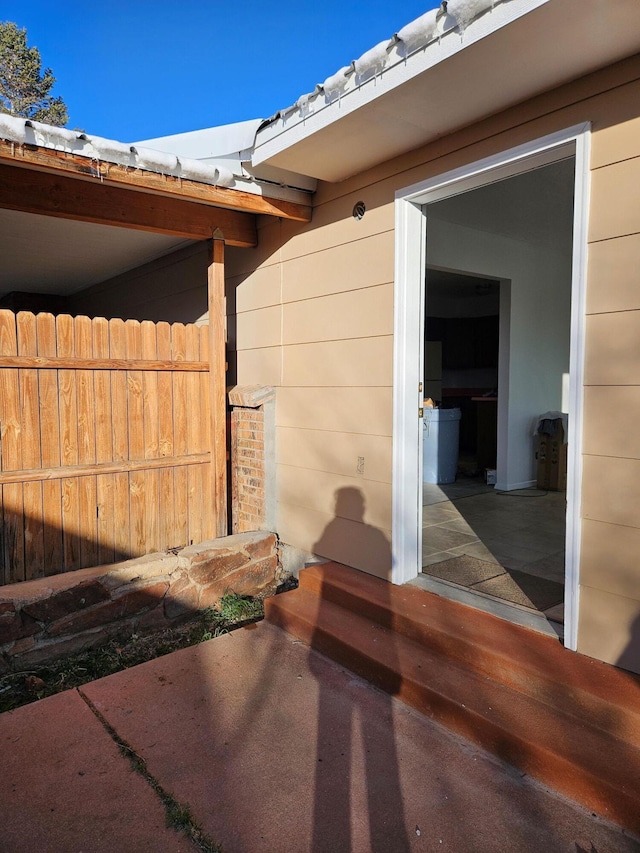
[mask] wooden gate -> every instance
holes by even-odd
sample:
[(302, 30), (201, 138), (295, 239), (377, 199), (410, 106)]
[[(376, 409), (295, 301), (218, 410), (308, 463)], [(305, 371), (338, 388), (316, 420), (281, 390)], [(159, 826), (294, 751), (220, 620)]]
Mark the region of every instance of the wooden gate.
[(210, 404), (209, 331), (206, 326), (146, 322), (5, 311), (0, 311), (0, 460), (1, 516), (0, 585), (111, 562), (211, 538), (216, 534), (210, 446), (212, 441)]

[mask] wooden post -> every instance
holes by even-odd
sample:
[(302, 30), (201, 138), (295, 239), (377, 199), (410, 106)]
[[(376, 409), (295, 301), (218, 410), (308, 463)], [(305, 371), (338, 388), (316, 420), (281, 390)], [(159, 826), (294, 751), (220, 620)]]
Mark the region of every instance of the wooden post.
[(210, 362), (210, 400), (211, 422), (210, 430), (213, 501), (212, 507), (214, 522), (213, 527), (217, 538), (228, 534), (227, 508), (226, 435), (226, 381), (225, 358), (225, 293), (224, 270), (224, 239), (221, 231), (217, 228), (213, 234), (208, 271), (209, 358)]

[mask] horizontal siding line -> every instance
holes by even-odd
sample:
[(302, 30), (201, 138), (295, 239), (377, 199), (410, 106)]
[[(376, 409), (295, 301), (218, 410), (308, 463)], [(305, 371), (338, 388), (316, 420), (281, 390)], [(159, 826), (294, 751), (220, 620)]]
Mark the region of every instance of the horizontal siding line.
[(267, 346), (248, 347), (238, 348), (236, 353), (257, 351), (267, 349), (285, 349), (293, 347), (309, 346), (364, 340), (385, 340), (394, 338), (392, 332), (382, 335), (353, 336), (342, 338), (324, 339), (287, 343), (271, 344)]
[(312, 430), (333, 435), (337, 433), (352, 434), (377, 438), (391, 439), (392, 435), (389, 433), (377, 433), (373, 432), (367, 433), (350, 433), (343, 431), (328, 429), (324, 429), (317, 427), (308, 427), (286, 424), (276, 423), (276, 429), (283, 429), (281, 428), (303, 430), (303, 429)]
[(640, 152), (639, 154), (624, 157), (602, 164), (598, 166), (592, 166), (590, 170), (592, 173), (614, 166), (618, 164), (640, 159)]
[(623, 308), (614, 310), (600, 311), (587, 312), (586, 316), (590, 317), (593, 316), (612, 315), (633, 313), (639, 311), (640, 311), (640, 305), (636, 308)]
[[(636, 596), (626, 595), (622, 593), (613, 591), (604, 587), (600, 587), (587, 583), (580, 582), (580, 587), (591, 590), (596, 593), (604, 593), (607, 595), (636, 603), (640, 603), (640, 596)], [(607, 580), (606, 575), (602, 580)]]
[(273, 344), (261, 346), (254, 347), (240, 348), (236, 348), (235, 353), (237, 354), (243, 352), (258, 352), (264, 350), (277, 350), (284, 346), (280, 343), (276, 343), (278, 344)]
[[(385, 234), (393, 234), (395, 231), (395, 227), (387, 227), (380, 230), (369, 232), (361, 237), (339, 242), (331, 243), (323, 247), (299, 254), (295, 254), (290, 257), (283, 258), (280, 262), (284, 264), (295, 262), (302, 258), (315, 256), (320, 254), (334, 251), (339, 248), (349, 246), (353, 246), (364, 241), (377, 238)], [(330, 224), (334, 225), (348, 221), (352, 218), (350, 215), (340, 219), (333, 219)], [(295, 236), (292, 240), (296, 240)], [(389, 201), (392, 203), (393, 199)]]
[[(282, 426), (281, 429), (291, 429), (303, 431), (315, 432), (332, 433), (336, 435), (364, 436), (369, 437), (370, 433), (353, 432), (346, 430), (323, 430), (312, 427), (288, 427)], [(390, 434), (388, 437), (391, 441), (392, 436)], [(387, 436), (381, 436), (386, 438)]]
[(276, 464), (281, 468), (285, 468), (293, 470), (302, 470), (311, 472), (327, 474), (327, 475), (341, 477), (360, 482), (376, 483), (382, 485), (391, 487), (392, 483), (391, 480), (380, 480), (360, 475), (352, 475), (341, 472), (319, 468), (312, 468), (302, 465), (292, 465), (287, 463), (279, 462), (276, 458)]
[[(167, 298), (174, 294), (180, 294), (195, 290), (206, 289), (206, 284), (186, 284), (181, 287), (179, 283), (174, 290), (170, 281), (165, 281), (161, 283), (159, 291), (154, 290), (153, 273), (148, 272), (139, 277), (150, 281), (145, 281), (134, 291), (127, 294), (133, 305), (147, 305), (149, 301), (139, 294), (153, 289), (155, 299)], [(70, 297), (79, 301), (93, 301), (99, 297), (113, 299), (113, 291), (118, 285), (112, 284), (110, 287), (98, 293), (88, 293), (89, 288), (80, 289), (73, 292)], [(119, 286), (121, 287), (133, 284), (133, 282), (122, 282)]]
[(118, 462), (95, 463), (56, 467), (25, 470), (4, 470), (0, 472), (0, 484), (4, 485), (21, 483), (67, 479), (108, 474), (127, 473), (164, 468), (173, 468), (201, 464), (207, 464), (211, 462), (211, 454), (209, 452), (200, 454), (192, 454), (176, 457), (171, 456)]
[(612, 524), (619, 527), (636, 530), (640, 530), (639, 526), (622, 524), (619, 522), (615, 522), (609, 521), (605, 519), (600, 519), (583, 515), (582, 516), (582, 521), (596, 521), (600, 523)]
[(388, 533), (391, 539), (392, 529), (375, 525), (367, 521), (360, 521), (344, 516), (337, 516), (335, 513), (317, 509), (300, 503), (292, 503), (277, 498), (277, 505), (284, 507), (289, 507), (295, 510), (301, 508), (315, 513), (321, 516), (325, 516), (330, 519), (334, 519), (338, 518), (354, 524), (360, 524), (366, 527), (372, 527), (378, 530)]
[[(253, 268), (249, 268), (227, 277), (226, 281), (231, 283), (235, 279), (239, 279), (246, 280), (247, 277), (258, 271), (297, 261), (302, 258), (309, 257), (325, 252), (332, 251), (339, 247), (352, 245), (368, 239), (373, 239), (388, 233), (394, 233), (395, 227), (370, 232), (361, 237), (341, 242), (331, 243), (323, 247), (284, 258), (279, 258), (272, 263), (265, 263)], [(291, 237), (288, 242), (292, 242), (308, 233), (304, 231)], [(331, 224), (335, 224), (339, 221), (347, 221), (352, 217), (348, 216), (341, 220), (332, 220)], [(392, 198), (389, 202), (393, 202)]]
[(320, 385), (316, 386), (302, 385), (296, 385), (278, 386), (288, 390), (307, 390), (315, 392), (322, 389), (341, 390), (379, 389), (392, 389), (394, 385), (390, 384), (366, 385)]
[[(265, 270), (279, 267), (282, 262), (278, 259), (273, 262), (268, 264), (263, 264), (238, 273), (234, 273), (233, 275), (226, 275), (225, 278), (226, 283), (231, 284), (236, 284), (241, 283), (247, 279), (251, 275), (262, 270)], [(235, 282), (236, 279), (241, 280), (240, 282)]]
[(372, 340), (382, 340), (393, 339), (393, 332), (375, 335), (365, 335), (353, 336), (345, 338), (341, 338), (323, 339), (315, 341), (302, 341), (298, 343), (292, 343), (282, 344), (283, 347), (298, 346), (312, 346), (317, 344), (332, 343), (339, 343), (345, 341)]
[(596, 239), (589, 239), (587, 242), (588, 245), (593, 245), (601, 243), (609, 242), (613, 240), (620, 239), (627, 237), (638, 236), (640, 233), (639, 231), (633, 231), (628, 233), (618, 234), (608, 237), (604, 237)]
[(586, 388), (640, 388), (640, 382), (634, 383), (624, 383), (609, 382), (605, 383), (584, 383), (583, 387)]
[[(333, 385), (321, 386), (320, 387), (343, 390), (351, 389), (352, 390), (375, 387), (373, 388), (393, 388), (392, 384), (388, 385), (378, 385), (374, 386), (358, 385), (343, 385), (337, 386)], [(307, 385), (296, 385), (292, 386), (287, 386), (288, 388), (312, 391), (317, 391), (317, 387), (310, 387)]]
[[(616, 527), (626, 527), (626, 525), (622, 525), (617, 522), (607, 521), (601, 521), (596, 519), (590, 518), (582, 519), (597, 524), (604, 524)], [(640, 528), (631, 528), (634, 529), (640, 529)]]
[(363, 286), (328, 292), (302, 298), (279, 302), (272, 305), (249, 309), (242, 311), (236, 311), (235, 315), (232, 314), (228, 316), (240, 316), (251, 313), (276, 307), (283, 307), (302, 303), (351, 293), (355, 293), (380, 287), (393, 286), (394, 282), (392, 279), (388, 281), (381, 282), (374, 284), (367, 284)]
[(339, 290), (330, 292), (288, 301), (281, 303), (283, 307), (290, 305), (301, 304), (305, 302), (316, 301), (319, 299), (329, 298), (345, 294), (356, 293), (383, 287), (394, 286), (394, 281), (392, 280), (369, 284), (358, 287), (351, 288), (343, 290)]
[[(620, 456), (608, 454), (599, 454), (583, 452), (583, 457), (587, 457), (595, 459), (601, 459), (608, 460), (606, 459), (618, 460), (635, 461), (640, 462), (640, 457), (628, 456)], [(640, 524), (638, 526), (640, 529)], [(583, 500), (584, 503), (584, 497)]]

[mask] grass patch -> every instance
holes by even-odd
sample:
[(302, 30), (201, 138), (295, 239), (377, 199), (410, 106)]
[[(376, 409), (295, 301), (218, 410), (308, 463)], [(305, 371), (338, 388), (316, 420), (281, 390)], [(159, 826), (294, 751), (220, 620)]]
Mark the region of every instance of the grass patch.
[(0, 677), (0, 713), (71, 688), (75, 688), (94, 680), (161, 656), (220, 636), (234, 629), (263, 618), (264, 608), (262, 600), (231, 594), (224, 596), (218, 608), (208, 608), (181, 624), (145, 635), (133, 634), (114, 639), (99, 647), (52, 663), (35, 667), (27, 671), (9, 673)]
[(240, 596), (234, 593), (223, 595), (219, 607), (219, 612), (223, 620), (235, 622), (242, 620), (255, 620), (263, 615), (264, 610), (262, 601), (246, 596)]

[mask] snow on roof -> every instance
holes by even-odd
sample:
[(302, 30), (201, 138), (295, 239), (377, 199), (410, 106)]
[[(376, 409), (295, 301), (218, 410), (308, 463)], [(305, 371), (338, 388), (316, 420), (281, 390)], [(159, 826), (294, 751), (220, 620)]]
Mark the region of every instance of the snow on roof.
[(261, 129), (280, 119), (290, 118), (297, 114), (301, 119), (313, 111), (315, 106), (323, 106), (338, 100), (348, 91), (359, 88), (363, 83), (373, 80), (387, 68), (400, 62), (406, 61), (409, 56), (423, 49), (449, 31), (457, 29), (461, 36), (472, 21), (508, 0), (442, 0), (440, 6), (427, 12), (404, 26), (388, 40), (381, 42), (368, 50), (360, 57), (338, 71), (316, 86), (312, 92), (300, 96), (296, 102), (265, 121)]
[(222, 187), (232, 187), (236, 181), (234, 173), (229, 167), (229, 160), (225, 157), (225, 163), (208, 162), (151, 148), (141, 145), (121, 142), (45, 124), (31, 120), (0, 113), (0, 138), (19, 145), (29, 144), (65, 152), (91, 159), (136, 168)]

